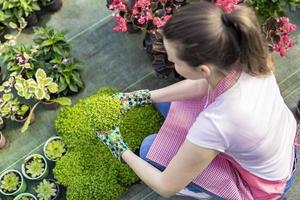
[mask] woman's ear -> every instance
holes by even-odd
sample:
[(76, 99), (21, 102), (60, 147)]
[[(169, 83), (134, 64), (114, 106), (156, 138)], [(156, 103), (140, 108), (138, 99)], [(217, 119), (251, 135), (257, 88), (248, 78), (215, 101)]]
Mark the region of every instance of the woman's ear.
[(201, 75), (203, 78), (207, 78), (210, 77), (211, 73), (211, 68), (207, 65), (201, 65), (196, 68), (197, 72), (201, 73)]

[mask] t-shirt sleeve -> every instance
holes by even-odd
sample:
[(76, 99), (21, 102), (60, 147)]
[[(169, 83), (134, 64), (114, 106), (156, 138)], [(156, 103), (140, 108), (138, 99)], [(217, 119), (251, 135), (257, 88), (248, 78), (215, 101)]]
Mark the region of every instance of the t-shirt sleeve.
[(220, 126), (221, 125), (216, 123), (216, 120), (213, 114), (209, 113), (204, 112), (200, 113), (196, 120), (190, 129), (187, 135), (186, 139), (190, 141), (192, 143), (201, 147), (212, 149), (216, 150), (220, 152), (225, 152), (228, 147), (228, 143), (221, 130)]

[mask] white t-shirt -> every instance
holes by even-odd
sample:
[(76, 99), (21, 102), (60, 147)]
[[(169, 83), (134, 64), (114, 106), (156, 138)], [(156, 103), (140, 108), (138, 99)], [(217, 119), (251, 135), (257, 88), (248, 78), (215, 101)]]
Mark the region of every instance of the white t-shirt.
[(293, 150), (293, 145), (296, 132), (297, 123), (292, 113), (284, 102), (274, 76), (272, 75), (265, 77), (255, 77), (243, 72), (237, 82), (229, 89), (222, 94), (202, 112), (199, 115), (188, 133), (187, 138), (190, 142), (205, 148), (214, 149), (227, 154), (232, 157), (245, 169), (257, 176), (269, 180), (281, 180), (290, 176), (292, 166)]

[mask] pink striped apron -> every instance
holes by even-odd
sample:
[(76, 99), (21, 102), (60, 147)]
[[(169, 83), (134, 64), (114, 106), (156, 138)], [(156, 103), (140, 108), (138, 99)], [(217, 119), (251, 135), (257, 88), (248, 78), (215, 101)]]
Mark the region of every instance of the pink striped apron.
[[(243, 168), (234, 160), (229, 156), (221, 152), (208, 166), (208, 167), (192, 181), (202, 188), (222, 198), (232, 200), (271, 200), (280, 198), (283, 193), (287, 180), (271, 181), (265, 180), (252, 174)], [(208, 94), (199, 100), (193, 100), (177, 102), (172, 102), (171, 106), (166, 119), (163, 125), (157, 135), (147, 155), (147, 158), (161, 165), (166, 167), (171, 160), (175, 155), (184, 141), (189, 130), (192, 125), (201, 111), (203, 111), (207, 105), (215, 100), (220, 95), (227, 90), (240, 75), (240, 71), (236, 70), (232, 70), (225, 78), (218, 83), (210, 101), (207, 100)]]

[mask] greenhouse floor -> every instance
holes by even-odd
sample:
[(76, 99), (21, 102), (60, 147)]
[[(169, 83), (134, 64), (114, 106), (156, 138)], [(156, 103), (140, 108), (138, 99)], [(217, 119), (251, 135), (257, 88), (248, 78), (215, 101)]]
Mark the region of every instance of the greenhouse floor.
[[(66, 37), (71, 44), (75, 57), (82, 61), (83, 65), (83, 71), (82, 75), (85, 82), (85, 89), (77, 95), (72, 97), (73, 103), (96, 92), (100, 87), (105, 86), (116, 87), (123, 91), (129, 91), (142, 88), (146, 88), (153, 89), (162, 87), (170, 84), (174, 81), (172, 77), (168, 79), (157, 79), (151, 67), (151, 62), (149, 57), (142, 47), (143, 34), (114, 33), (113, 28), (115, 24), (111, 15), (111, 11), (106, 8), (104, 0), (64, 0), (62, 9), (58, 12), (47, 16), (43, 18), (42, 23), (63, 30), (67, 31)], [(37, 122), (31, 126), (25, 134), (20, 133), (20, 126), (13, 124), (7, 124), (4, 134), (11, 143), (7, 149), (0, 151), (0, 173), (9, 168), (14, 168), (18, 169), (22, 160), (25, 156), (35, 152), (40, 152), (46, 140), (51, 136), (55, 135), (54, 120), (59, 111), (49, 111), (45, 112), (42, 108), (37, 110)], [(286, 57), (282, 58), (276, 55), (276, 75), (283, 97), (290, 108), (293, 109), (300, 96), (300, 44), (298, 43), (289, 52)], [(135, 184), (119, 199), (124, 200), (147, 200), (164, 199), (143, 184)], [(298, 194), (300, 193), (300, 169), (298, 169), (296, 183), (292, 189), (288, 199), (296, 200), (300, 198)], [(300, 11), (290, 13), (291, 20), (300, 27)], [(29, 42), (32, 34), (32, 30), (27, 30), (22, 35), (20, 40)], [(299, 29), (295, 36), (298, 41), (300, 41), (300, 33)], [(192, 198), (172, 197), (171, 199), (190, 199)]]

